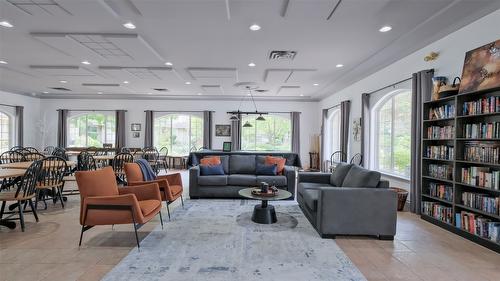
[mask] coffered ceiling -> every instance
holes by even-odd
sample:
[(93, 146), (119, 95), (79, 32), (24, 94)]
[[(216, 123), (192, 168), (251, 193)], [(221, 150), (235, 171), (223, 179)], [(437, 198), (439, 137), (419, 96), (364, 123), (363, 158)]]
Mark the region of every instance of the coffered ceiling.
[[(253, 82), (260, 91), (254, 94), (263, 99), (292, 99), (315, 100), (335, 92), (459, 28), (483, 16), (500, 8), (500, 1), (492, 0), (175, 0), (0, 0), (0, 21), (8, 21), (13, 27), (0, 27), (0, 59), (8, 64), (0, 64), (0, 90), (41, 97), (90, 98), (108, 97), (115, 98), (146, 97), (169, 98), (196, 98), (200, 96), (223, 99), (230, 99), (247, 94), (247, 90), (234, 86), (238, 82)], [(378, 30), (385, 25), (393, 26), (391, 31), (382, 33)], [(137, 27), (129, 30), (122, 25), (129, 21)], [(248, 28), (255, 23), (262, 28), (253, 32)], [(292, 51), (287, 53), (272, 51)]]

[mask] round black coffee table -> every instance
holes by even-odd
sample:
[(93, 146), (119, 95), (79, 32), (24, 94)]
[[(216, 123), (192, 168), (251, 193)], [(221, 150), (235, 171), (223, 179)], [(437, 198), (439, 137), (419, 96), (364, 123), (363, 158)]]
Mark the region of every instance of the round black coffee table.
[(252, 190), (257, 188), (246, 188), (239, 191), (239, 195), (246, 198), (250, 199), (261, 200), (261, 204), (255, 205), (253, 213), (251, 218), (253, 222), (261, 224), (271, 224), (277, 222), (277, 218), (274, 206), (267, 203), (269, 201), (285, 200), (293, 195), (288, 191), (280, 189), (276, 196), (269, 197), (252, 194)]

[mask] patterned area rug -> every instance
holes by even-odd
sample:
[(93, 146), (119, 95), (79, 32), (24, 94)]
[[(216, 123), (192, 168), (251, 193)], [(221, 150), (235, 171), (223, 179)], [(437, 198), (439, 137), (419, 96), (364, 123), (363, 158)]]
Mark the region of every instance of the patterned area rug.
[(172, 221), (165, 224), (165, 231), (159, 226), (141, 242), (141, 249), (134, 248), (103, 280), (173, 280), (177, 281), (190, 280), (355, 280), (366, 280), (332, 239), (321, 239), (302, 213), (296, 202), (274, 202), (279, 222), (271, 225), (254, 224), (250, 219), (253, 207), (259, 201), (233, 200), (188, 200), (184, 209), (178, 207), (173, 214)]

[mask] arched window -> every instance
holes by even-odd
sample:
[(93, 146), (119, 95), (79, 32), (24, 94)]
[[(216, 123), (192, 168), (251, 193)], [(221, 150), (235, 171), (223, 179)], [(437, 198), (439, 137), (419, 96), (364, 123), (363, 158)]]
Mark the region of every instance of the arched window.
[(102, 147), (104, 143), (115, 143), (116, 126), (115, 119), (115, 112), (79, 112), (73, 115), (70, 111), (70, 116), (67, 121), (68, 126), (67, 143), (68, 147), (89, 147), (93, 146), (98, 147)]
[(324, 159), (329, 160), (332, 153), (340, 150), (340, 140), (341, 112), (339, 107), (336, 107), (329, 110), (328, 111), (325, 122), (325, 134), (324, 138), (325, 142), (324, 147), (324, 156), (323, 154)]
[(5, 113), (0, 111), (0, 153), (2, 153), (10, 149), (12, 137), (11, 124), (11, 120), (10, 116)]
[(175, 114), (169, 113), (156, 115), (155, 112), (153, 135), (153, 145), (158, 148), (167, 147), (170, 155), (176, 155), (180, 156), (184, 155), (188, 155), (192, 148), (198, 149), (203, 146), (203, 120), (201, 115), (193, 114)]
[(389, 93), (377, 102), (373, 108), (371, 115), (372, 125), (374, 129), (374, 136), (371, 149), (371, 167), (382, 172), (399, 176), (406, 178), (410, 177), (411, 149), (411, 90), (405, 89), (399, 89)]
[(254, 115), (242, 116), (241, 124), (248, 122), (253, 126), (251, 127), (245, 127), (241, 128), (241, 150), (260, 151), (291, 151), (291, 123), (290, 114), (269, 114), (264, 116), (265, 121), (259, 121), (255, 120), (257, 116)]

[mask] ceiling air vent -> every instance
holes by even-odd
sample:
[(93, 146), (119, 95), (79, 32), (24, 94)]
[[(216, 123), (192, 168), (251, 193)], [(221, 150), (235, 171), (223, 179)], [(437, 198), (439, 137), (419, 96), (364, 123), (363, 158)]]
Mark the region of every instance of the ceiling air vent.
[(71, 91), (70, 89), (62, 87), (51, 87), (50, 89), (61, 91)]
[(295, 51), (280, 51), (274, 50), (270, 52), (269, 57), (270, 60), (293, 60), (295, 56), (298, 53)]
[(153, 90), (161, 92), (166, 92), (169, 90), (165, 88), (153, 88)]

